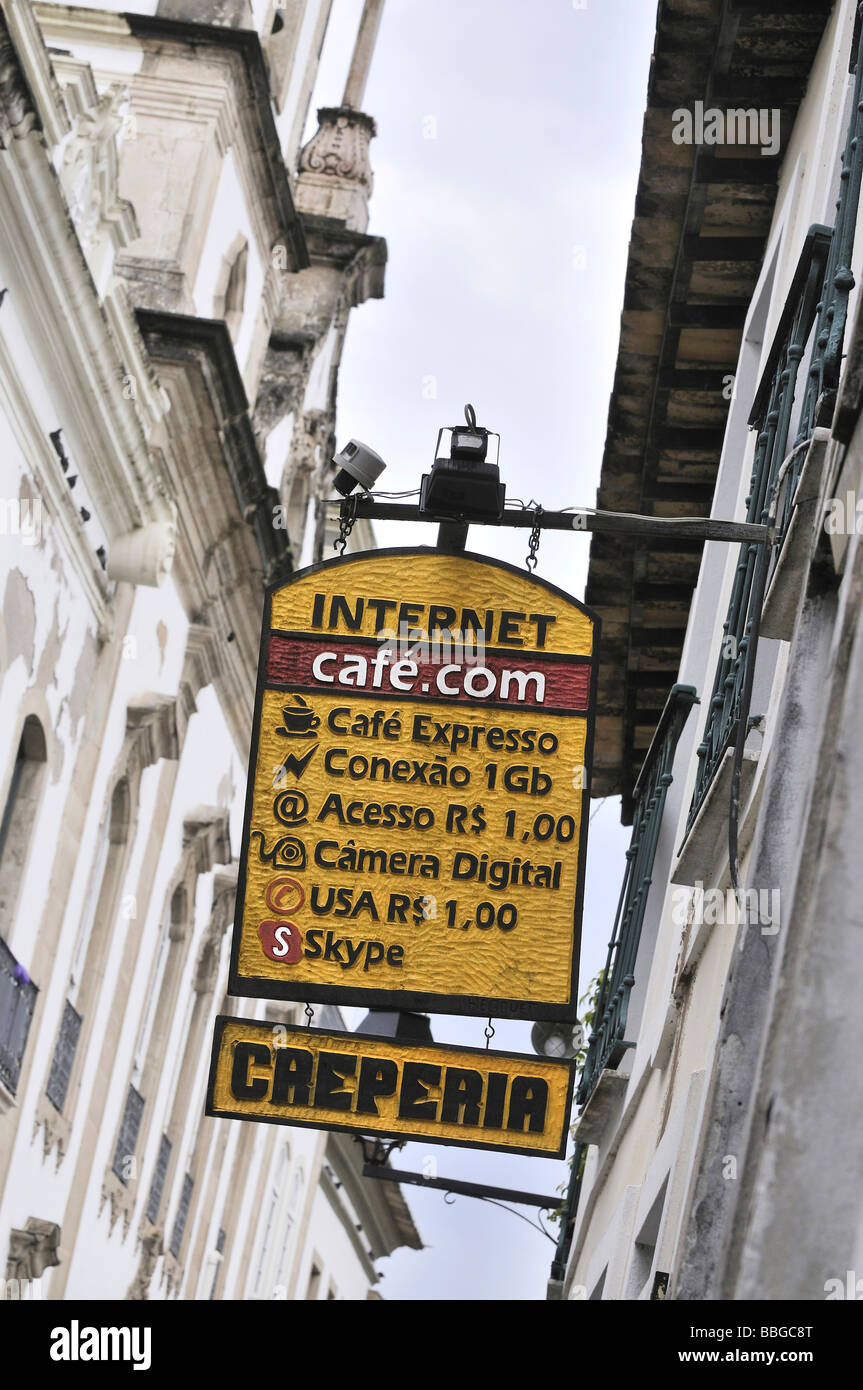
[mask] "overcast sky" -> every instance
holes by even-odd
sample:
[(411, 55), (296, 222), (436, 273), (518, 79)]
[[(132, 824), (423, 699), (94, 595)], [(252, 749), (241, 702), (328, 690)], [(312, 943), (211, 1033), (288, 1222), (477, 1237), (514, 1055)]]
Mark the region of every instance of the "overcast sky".
[[(478, 422), (501, 433), (501, 474), (510, 496), (556, 508), (595, 502), (615, 360), (656, 8), (652, 0), (387, 0), (364, 107), (377, 121), (371, 232), (385, 236), (390, 247), (385, 296), (352, 312), (340, 377), (338, 438), (360, 437), (389, 464), (379, 486), (393, 491), (414, 488), (431, 464), (438, 427), (462, 421), (465, 401), (476, 406)], [(401, 1252), (382, 1262), (381, 1294), (388, 1299), (543, 1299), (553, 1244), (514, 1215), (465, 1197), (447, 1206), (441, 1192), (404, 1189), (427, 1249)], [(604, 964), (629, 838), (619, 823), (619, 801), (595, 803), (589, 838), (581, 990)], [(569, 1176), (564, 1163), (412, 1143), (393, 1158), (399, 1167), (552, 1194)], [(313, 106), (339, 102), (362, 0), (336, 0)], [(588, 537), (546, 534), (540, 547), (538, 575), (582, 598), (588, 559)], [(473, 527), (467, 548), (522, 564), (526, 533)], [(483, 1020), (434, 1017), (436, 1040), (483, 1045)], [(376, 523), (380, 545), (434, 543), (435, 528)], [(529, 1025), (500, 1023), (493, 1045), (530, 1052)], [(520, 1214), (535, 1222), (533, 1208), (519, 1207)]]

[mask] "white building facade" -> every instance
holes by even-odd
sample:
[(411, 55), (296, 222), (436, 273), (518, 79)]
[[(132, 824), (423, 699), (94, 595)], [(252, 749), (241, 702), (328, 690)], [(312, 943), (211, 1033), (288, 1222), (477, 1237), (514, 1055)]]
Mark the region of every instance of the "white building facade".
[(847, 1296), (847, 1271), (863, 1271), (863, 1196), (859, 1176), (861, 1095), (860, 780), (861, 674), (861, 320), (862, 8), (855, 0), (809, 5), (660, 5), (616, 377), (598, 505), (665, 518), (709, 517), (769, 527), (769, 537), (694, 543), (682, 529), (646, 542), (594, 539), (587, 597), (603, 617), (596, 791), (621, 794), (634, 839), (580, 1089), (574, 1174), (549, 1296), (574, 1299), (819, 1300)]
[(9, 0), (0, 19), (0, 462), (2, 628), (0, 639), (0, 1235), (6, 1276), (52, 1299), (364, 1298), (379, 1276), (376, 1260), (419, 1239), (398, 1187), (360, 1181), (361, 1150), (324, 1134), (203, 1118), (213, 1016), (223, 1011), (292, 1022), (296, 1008), (228, 999), (225, 994), (263, 587), (326, 553), (334, 525), (320, 499), (330, 495), (338, 366), (350, 309), (382, 293), (386, 243), (367, 234), (372, 120), (360, 109), (383, 0), (362, 7), (343, 102), (323, 110), (314, 139), (300, 147), (330, 13), (330, 0), (169, 0), (137, 11)]

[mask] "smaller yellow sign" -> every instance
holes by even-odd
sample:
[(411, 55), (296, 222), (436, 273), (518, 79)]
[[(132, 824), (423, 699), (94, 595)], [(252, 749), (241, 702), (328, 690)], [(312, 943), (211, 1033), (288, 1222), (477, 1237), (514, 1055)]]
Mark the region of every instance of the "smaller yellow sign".
[(574, 1074), (574, 1062), (440, 1044), (422, 1044), (353, 1033), (339, 1033), (219, 1016), (216, 1021), (206, 1109), (207, 1115), (491, 1149), (556, 1158), (565, 1156)]

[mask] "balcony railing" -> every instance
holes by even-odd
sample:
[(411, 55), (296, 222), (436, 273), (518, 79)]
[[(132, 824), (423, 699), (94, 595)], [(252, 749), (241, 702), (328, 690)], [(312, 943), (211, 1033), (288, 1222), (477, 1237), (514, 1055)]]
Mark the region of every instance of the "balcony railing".
[[(858, 5), (853, 51), (854, 91), (841, 168), (834, 228), (815, 226), (809, 229), (750, 413), (749, 424), (757, 433), (746, 520), (764, 525), (774, 518), (774, 532), (766, 576), (767, 584), (777, 565), (794, 513), (796, 494), (813, 429), (830, 424), (838, 388), (850, 292), (855, 285), (851, 267), (863, 171), (863, 4)], [(692, 827), (725, 754), (748, 731), (739, 729), (741, 697), (750, 660), (758, 544), (743, 544), (735, 572), (703, 737), (697, 751), (699, 763), (686, 831)], [(798, 376), (807, 343), (811, 343), (805, 383), (798, 402)]]
[[(750, 428), (758, 430), (745, 520), (766, 526), (774, 505), (777, 488), (783, 488), (782, 512), (777, 514), (776, 545), (770, 562), (773, 566), (789, 523), (804, 450), (797, 448), (783, 474), (793, 420), (795, 397), (800, 365), (824, 300), (823, 291), (832, 241), (830, 229), (816, 226), (808, 232), (749, 417)], [(746, 542), (740, 547), (702, 741), (696, 751), (699, 762), (687, 829), (693, 823), (725, 752), (735, 742), (750, 646), (753, 610), (752, 602), (759, 545)], [(811, 429), (801, 413), (797, 431), (809, 429), (802, 439), (808, 439)]]
[(635, 977), (634, 973), (667, 791), (671, 783), (675, 749), (691, 706), (698, 701), (693, 687), (677, 685), (671, 691), (634, 789), (634, 814), (632, 836), (626, 859), (626, 868), (606, 964), (596, 1005), (590, 1041), (577, 1096), (578, 1104), (587, 1102), (604, 1068), (616, 1068), (635, 1040), (626, 1040), (628, 1008)]
[(0, 1081), (13, 1096), (16, 1092), (38, 991), (35, 985), (4, 942), (0, 938)]

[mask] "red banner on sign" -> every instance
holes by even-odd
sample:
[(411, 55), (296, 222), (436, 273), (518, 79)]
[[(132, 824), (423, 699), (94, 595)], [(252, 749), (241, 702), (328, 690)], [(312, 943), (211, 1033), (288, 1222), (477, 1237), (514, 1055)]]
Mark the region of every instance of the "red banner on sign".
[(591, 663), (557, 659), (532, 653), (519, 661), (519, 653), (484, 653), (472, 661), (411, 658), (409, 650), (329, 636), (318, 640), (274, 633), (270, 636), (266, 672), (267, 683), (335, 693), (374, 694), (385, 697), (456, 701), (470, 704), (515, 706), (528, 710), (550, 710), (584, 714), (588, 709)]

